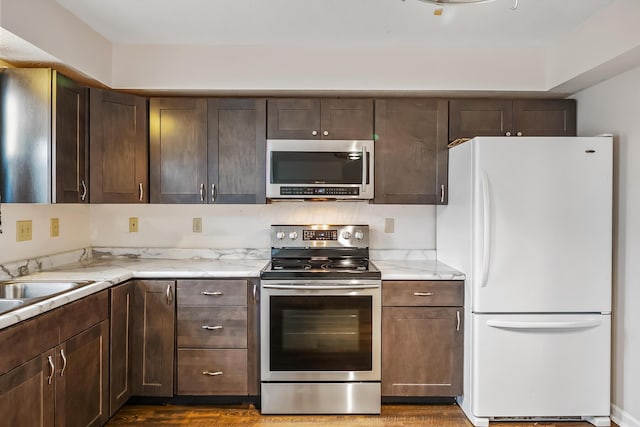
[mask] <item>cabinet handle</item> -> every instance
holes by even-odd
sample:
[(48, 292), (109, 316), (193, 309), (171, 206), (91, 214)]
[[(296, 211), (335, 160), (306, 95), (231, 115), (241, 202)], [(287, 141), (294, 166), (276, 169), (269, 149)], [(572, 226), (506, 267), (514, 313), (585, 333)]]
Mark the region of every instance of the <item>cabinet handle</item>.
[(55, 368), (52, 357), (50, 354), (48, 357), (47, 357), (50, 368), (50, 374), (47, 378), (47, 382), (48, 384), (52, 384), (52, 380), (54, 375), (55, 369)]
[(456, 311), (456, 318), (457, 322), (456, 327), (456, 331), (460, 331), (460, 326), (461, 320), (460, 315), (460, 311)]
[(212, 184), (211, 191), (211, 196), (212, 202), (215, 202), (216, 198), (216, 188), (215, 184)]
[(143, 200), (144, 195), (143, 184), (141, 181), (139, 184), (139, 201), (142, 202)]
[(511, 132), (509, 131), (508, 130), (505, 134), (505, 136), (511, 136)]
[(67, 365), (67, 360), (65, 356), (63, 348), (62, 350), (61, 348), (60, 353), (63, 363), (63, 365), (60, 374), (61, 378), (63, 375)]
[(433, 296), (433, 292), (414, 292), (414, 296)]
[(523, 133), (519, 131), (519, 133), (518, 131), (516, 135), (518, 136), (522, 136), (523, 134)]
[(330, 135), (329, 134), (329, 132), (325, 130), (324, 132), (323, 130), (323, 135), (326, 136)]
[(209, 372), (211, 371), (204, 371), (203, 370), (202, 375), (212, 376), (216, 376), (223, 375), (223, 372), (221, 371)]
[(311, 132), (312, 136), (316, 136), (318, 135), (318, 131), (314, 130)]
[(87, 194), (87, 187), (83, 178), (81, 181), (82, 192), (80, 196), (81, 200), (81, 201), (85, 201)]
[(445, 186), (442, 184), (440, 187), (440, 203), (444, 203), (445, 195)]
[(252, 293), (254, 305), (255, 304), (257, 303), (257, 284), (254, 283), (253, 286)]
[(205, 185), (203, 182), (200, 187), (200, 194), (201, 202), (204, 202), (205, 200)]
[(223, 294), (223, 292), (221, 291), (202, 291), (201, 293), (202, 295), (211, 296), (222, 296)]
[(167, 284), (166, 295), (166, 299), (167, 305), (170, 305), (172, 302), (172, 287), (170, 283), (168, 286)]
[(214, 326), (204, 325), (203, 324), (202, 329), (209, 330), (219, 330), (223, 328), (223, 326), (219, 325)]

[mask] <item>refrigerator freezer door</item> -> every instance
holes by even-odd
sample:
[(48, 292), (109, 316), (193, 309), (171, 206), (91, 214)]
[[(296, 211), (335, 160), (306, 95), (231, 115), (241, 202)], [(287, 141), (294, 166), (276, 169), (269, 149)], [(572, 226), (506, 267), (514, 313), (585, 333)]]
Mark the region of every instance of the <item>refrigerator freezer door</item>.
[(474, 312), (496, 313), (610, 312), (611, 308), (612, 188), (612, 143), (609, 137), (585, 138), (477, 138), (473, 140), (473, 287), (472, 308)]
[(610, 315), (474, 315), (472, 317), (474, 335), (472, 377), (472, 413), (478, 417), (574, 417), (609, 416), (610, 393), (609, 389), (610, 371)]

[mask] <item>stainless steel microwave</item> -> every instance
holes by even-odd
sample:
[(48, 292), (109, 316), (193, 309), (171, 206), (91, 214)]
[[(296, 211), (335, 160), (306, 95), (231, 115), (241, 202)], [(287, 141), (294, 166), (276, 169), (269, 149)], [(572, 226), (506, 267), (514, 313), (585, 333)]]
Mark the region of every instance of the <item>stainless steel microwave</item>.
[(374, 140), (267, 140), (266, 197), (272, 199), (372, 199), (374, 195)]

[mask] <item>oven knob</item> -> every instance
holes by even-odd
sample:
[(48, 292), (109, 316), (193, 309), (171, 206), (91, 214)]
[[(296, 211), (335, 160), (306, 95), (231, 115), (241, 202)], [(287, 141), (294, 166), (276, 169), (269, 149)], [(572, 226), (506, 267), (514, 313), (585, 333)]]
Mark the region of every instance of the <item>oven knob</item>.
[(276, 234), (276, 238), (280, 240), (284, 239), (286, 234), (282, 231), (278, 231)]
[(342, 232), (342, 238), (346, 240), (349, 240), (351, 237), (351, 232), (347, 231), (343, 231), (345, 232)]
[(354, 236), (356, 240), (362, 240), (364, 238), (364, 234), (361, 230), (357, 230), (356, 232), (355, 230)]
[(294, 231), (293, 231), (289, 233), (289, 238), (292, 240), (296, 240), (298, 236), (298, 233)]

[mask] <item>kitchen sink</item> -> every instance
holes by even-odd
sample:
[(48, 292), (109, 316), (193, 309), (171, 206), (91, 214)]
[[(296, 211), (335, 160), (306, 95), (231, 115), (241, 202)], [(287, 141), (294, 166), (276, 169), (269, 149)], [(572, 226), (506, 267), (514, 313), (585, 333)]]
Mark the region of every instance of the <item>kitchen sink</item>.
[(0, 313), (6, 312), (19, 307), (24, 304), (24, 300), (4, 299), (0, 299)]
[(12, 280), (10, 281), (0, 282), (0, 314), (4, 313), (68, 291), (81, 287), (94, 282), (92, 281), (43, 281), (34, 280), (28, 281)]

